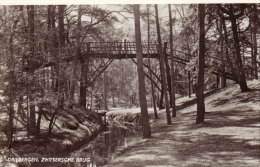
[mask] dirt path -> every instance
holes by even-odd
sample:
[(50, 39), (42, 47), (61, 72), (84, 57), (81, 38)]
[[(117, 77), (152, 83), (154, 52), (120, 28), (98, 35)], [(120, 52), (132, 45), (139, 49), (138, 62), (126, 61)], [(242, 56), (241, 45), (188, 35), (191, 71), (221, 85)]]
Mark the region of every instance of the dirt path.
[(206, 115), (205, 123), (201, 125), (195, 125), (196, 105), (178, 111), (177, 118), (172, 119), (173, 124), (169, 126), (166, 123), (165, 115), (164, 111), (160, 111), (159, 115), (160, 119), (151, 123), (152, 127), (152, 138), (142, 140), (134, 146), (128, 148), (122, 154), (106, 166), (111, 167), (160, 167), (172, 166), (181, 167), (228, 167), (260, 167), (260, 112), (259, 108), (260, 94), (259, 90), (260, 86), (259, 82), (257, 83), (248, 84), (256, 90), (251, 92), (242, 94), (236, 85), (206, 99)]

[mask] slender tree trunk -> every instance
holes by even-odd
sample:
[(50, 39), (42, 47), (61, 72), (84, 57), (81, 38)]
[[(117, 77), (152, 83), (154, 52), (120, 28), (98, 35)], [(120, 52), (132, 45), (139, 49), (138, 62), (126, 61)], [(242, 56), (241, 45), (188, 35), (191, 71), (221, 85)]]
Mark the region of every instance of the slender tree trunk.
[(115, 103), (114, 94), (112, 94), (112, 106), (115, 107), (116, 107)]
[(218, 91), (219, 87), (219, 74), (216, 74), (216, 88)]
[[(32, 77), (34, 74), (34, 67), (33, 63), (31, 65), (30, 62), (35, 62), (37, 60), (34, 58), (35, 42), (35, 38), (34, 34), (35, 32), (35, 28), (34, 23), (35, 25), (34, 13), (35, 7), (32, 5), (28, 6), (27, 5), (28, 17), (29, 35), (30, 47), (30, 58), (28, 58), (29, 64), (28, 63), (29, 73)], [(36, 120), (35, 105), (32, 104), (33, 98), (31, 92), (32, 94), (32, 90), (30, 90), (30, 96), (29, 94), (30, 104), (30, 115), (29, 120), (30, 118), (29, 125), (29, 134), (35, 135), (36, 131)]]
[(239, 83), (241, 91), (244, 92), (249, 90), (247, 86), (245, 74), (245, 70), (243, 65), (242, 62), (240, 50), (239, 40), (238, 35), (237, 28), (236, 19), (231, 17), (231, 25), (233, 33), (234, 43), (235, 50), (236, 54), (236, 63), (238, 67), (239, 73)]
[[(223, 14), (219, 13), (219, 14), (223, 21), (226, 19), (228, 19), (231, 23), (231, 27), (233, 35), (234, 42), (235, 56), (235, 62), (236, 71), (231, 70), (233, 74), (236, 74), (235, 78), (237, 83), (238, 83), (242, 92), (248, 91), (249, 90), (247, 86), (246, 79), (245, 71), (242, 59), (241, 57), (239, 40), (238, 33), (239, 24), (238, 26), (236, 22), (237, 20), (237, 19), (243, 15), (245, 9), (245, 5), (241, 5), (242, 8), (240, 8), (241, 10), (239, 14), (234, 14), (237, 13), (237, 9), (234, 9), (234, 6), (231, 4), (226, 6), (228, 6), (228, 9), (223, 8), (221, 5), (218, 5), (219, 10), (225, 13)], [(227, 39), (227, 35), (225, 27), (225, 21), (223, 25), (223, 26), (225, 33), (225, 39)], [(231, 62), (227, 59), (229, 63)]]
[[(8, 42), (9, 46), (10, 58), (12, 61), (9, 68), (10, 68), (10, 73), (9, 71), (10, 76), (9, 85), (9, 111), (8, 115), (9, 117), (8, 122), (4, 130), (5, 131), (8, 143), (8, 148), (10, 148), (12, 147), (13, 139), (14, 128), (13, 124), (14, 116), (14, 101), (15, 97), (14, 93), (15, 83), (15, 76), (14, 69), (15, 71), (14, 53), (14, 32), (18, 23), (19, 19), (15, 19), (17, 20), (14, 20), (13, 25), (12, 24), (9, 40)], [(6, 9), (5, 7), (4, 10)]]
[(80, 106), (83, 106), (81, 107), (86, 108), (86, 99), (87, 83), (87, 78), (89, 63), (89, 59), (82, 59), (81, 62), (81, 71), (80, 86), (80, 97), (79, 102)]
[(173, 27), (172, 22), (172, 17), (171, 6), (172, 5), (168, 4), (169, 14), (169, 19), (170, 35), (170, 50), (171, 66), (171, 76), (172, 92), (172, 117), (176, 117), (176, 111), (175, 94), (175, 78), (176, 80), (175, 73), (175, 67), (174, 65), (175, 63), (173, 55), (173, 34), (172, 25)]
[(53, 113), (50, 119), (49, 125), (48, 128), (48, 132), (46, 138), (47, 138), (51, 135), (53, 127), (55, 123), (57, 116), (57, 115), (59, 111), (59, 110), (63, 109), (64, 104), (64, 100), (63, 98), (59, 100), (57, 107)]
[(188, 71), (188, 96), (191, 97), (191, 90), (192, 92), (191, 87), (191, 80), (190, 71)]
[[(104, 109), (107, 110), (108, 110), (107, 95), (108, 90), (107, 87), (108, 87), (107, 76), (106, 71), (104, 71), (103, 75), (103, 79), (104, 93)], [(131, 105), (131, 100), (130, 102), (130, 107)]]
[(152, 71), (151, 67), (150, 52), (149, 54), (150, 50), (150, 16), (149, 9), (149, 5), (147, 5), (148, 19), (148, 29), (147, 33), (148, 37), (147, 35), (148, 49), (148, 57), (149, 69), (149, 73), (151, 80), (150, 78), (151, 84), (151, 88), (152, 102), (154, 110), (154, 115), (155, 119), (158, 119), (158, 116), (156, 106), (155, 97), (154, 90), (154, 86), (152, 80)]
[(252, 32), (251, 37), (251, 41), (252, 45), (251, 46), (251, 67), (252, 65), (251, 72), (251, 77), (253, 80), (255, 76), (254, 73), (255, 72), (254, 69), (255, 63), (254, 58), (255, 60), (254, 55), (254, 51), (253, 36), (253, 27), (251, 27), (251, 34)]
[(48, 5), (47, 8), (47, 14), (48, 12), (47, 19), (47, 26), (49, 32), (51, 29), (52, 24), (51, 23), (52, 7), (52, 5)]
[(199, 4), (198, 7), (199, 28), (199, 64), (198, 73), (196, 90), (197, 102), (197, 111), (196, 124), (203, 123), (204, 121), (205, 108), (204, 99), (204, 77), (205, 59), (205, 4)]
[[(160, 98), (159, 99), (161, 100), (157, 101), (160, 103), (158, 105), (159, 109), (164, 109), (165, 108), (164, 105), (164, 89), (165, 89), (162, 81), (161, 81), (161, 85)], [(161, 64), (161, 60), (159, 60), (160, 64), (160, 71), (162, 74), (161, 66), (162, 62)], [(160, 77), (162, 78), (162, 76)], [(162, 80), (164, 79), (160, 79)]]
[(162, 81), (164, 88), (165, 104), (166, 110), (167, 124), (170, 125), (171, 123), (170, 109), (169, 104), (168, 96), (167, 91), (167, 86), (166, 73), (164, 65), (165, 63), (164, 64), (165, 59), (164, 61), (165, 56), (163, 54), (162, 44), (160, 32), (159, 18), (158, 13), (158, 9), (157, 5), (155, 5), (156, 21), (156, 25), (158, 40), (159, 48), (160, 58), (161, 62), (160, 60), (162, 71)]
[(221, 88), (225, 88), (226, 86), (226, 74), (225, 70), (226, 68), (225, 61), (224, 56), (225, 58), (224, 53), (224, 46), (223, 41), (224, 43), (223, 32), (223, 28), (222, 23), (223, 25), (222, 21), (220, 21), (220, 25), (219, 27), (220, 33), (219, 31), (220, 35), (220, 52), (222, 61), (222, 65), (223, 75), (221, 77)]
[(40, 130), (41, 120), (43, 112), (43, 106), (39, 106), (39, 109), (37, 122), (36, 135), (38, 138), (40, 135)]
[(65, 7), (67, 6), (63, 5), (59, 5), (58, 8), (58, 18), (59, 26), (58, 24), (59, 28), (59, 43), (61, 47), (64, 47), (65, 45), (65, 40), (66, 38), (64, 24), (64, 17)]
[(230, 68), (231, 68), (231, 72), (234, 79), (237, 84), (239, 82), (238, 75), (236, 69), (235, 69), (232, 61), (231, 60), (230, 55), (232, 54), (229, 54), (228, 47), (229, 47), (228, 36), (226, 26), (225, 20), (221, 20), (222, 22), (223, 29), (224, 31), (225, 47), (225, 57), (228, 63)]
[(169, 89), (167, 89), (169, 93), (170, 107), (172, 107), (172, 102), (173, 104), (172, 99), (173, 101), (172, 96), (172, 88), (171, 79), (170, 68), (168, 58), (168, 56), (166, 52), (167, 44), (165, 41), (164, 46), (164, 51), (163, 51), (165, 58), (166, 75), (167, 83), (167, 88)]
[(253, 70), (254, 78), (257, 79), (258, 79), (257, 64), (257, 36), (256, 38), (257, 30), (257, 25), (258, 27), (257, 22), (258, 18), (256, 17), (258, 17), (257, 12), (257, 4), (254, 4), (253, 7), (254, 11), (253, 18), (253, 30), (252, 34), (253, 40), (253, 62), (252, 60), (253, 64), (253, 68), (252, 66)]
[(17, 113), (20, 114), (21, 120), (23, 121), (27, 120), (25, 118), (25, 115), (22, 104), (23, 104), (23, 95), (20, 95), (19, 98), (18, 104)]
[(60, 73), (59, 69), (60, 64), (59, 59), (60, 61), (60, 56), (58, 51), (59, 47), (59, 42), (57, 33), (56, 22), (56, 16), (59, 15), (56, 11), (56, 5), (51, 5), (51, 28), (52, 32), (51, 34), (52, 42), (52, 46), (51, 53), (52, 55), (55, 60), (55, 65), (50, 67), (52, 68), (52, 81), (53, 82), (52, 85), (53, 89), (55, 92), (59, 91), (59, 85)]
[[(56, 6), (52, 5), (48, 5), (47, 9), (48, 13), (47, 21), (48, 25), (47, 26), (48, 32), (51, 32), (48, 35), (48, 40), (50, 44), (49, 46), (48, 44), (49, 51), (52, 57), (53, 55), (53, 58), (56, 53), (55, 52), (54, 47), (57, 47), (57, 36), (55, 32), (55, 10)], [(54, 90), (55, 88), (55, 82), (56, 80), (54, 74), (55, 76), (55, 71), (54, 73), (55, 67), (53, 66), (51, 66), (49, 77), (50, 81), (48, 81), (50, 85), (49, 86), (51, 90)]]
[[(10, 88), (9, 93), (9, 117), (6, 130), (6, 135), (8, 143), (8, 148), (11, 148), (12, 146), (13, 138), (14, 128), (13, 124), (14, 116), (14, 94), (13, 90), (14, 86), (14, 71), (11, 71), (10, 74), (11, 80), (9, 84), (10, 84), (9, 87)], [(13, 50), (13, 47), (10, 49)], [(11, 54), (13, 54), (12, 52)]]
[(141, 41), (141, 37), (140, 20), (140, 16), (139, 5), (134, 5), (134, 9), (135, 27), (135, 31), (136, 45), (137, 63), (138, 76), (139, 86), (139, 98), (141, 110), (141, 119), (142, 123), (143, 135), (144, 138), (148, 138), (151, 137), (151, 130), (149, 122), (149, 118), (147, 109), (146, 92), (145, 85), (145, 81), (143, 67), (143, 57)]
[[(55, 10), (56, 6), (54, 5), (48, 5), (48, 31), (50, 32), (49, 36), (49, 40), (51, 44), (50, 47), (50, 55), (51, 53), (52, 57), (55, 57), (55, 49), (57, 46), (57, 36), (55, 30), (55, 17), (56, 13)], [(55, 66), (51, 66), (51, 71), (50, 76), (51, 80), (50, 87), (52, 90), (55, 90), (55, 81), (56, 83), (55, 74)]]
[(80, 55), (80, 43), (81, 27), (81, 19), (82, 13), (81, 6), (79, 6), (78, 13), (77, 32), (76, 45), (76, 49), (75, 54), (73, 60), (73, 70), (71, 78), (71, 82), (70, 95), (70, 100), (74, 101), (74, 97), (76, 81), (77, 69), (78, 64), (78, 60), (80, 56), (79, 53)]
[(61, 69), (61, 55), (65, 55), (65, 50), (64, 52), (65, 45), (65, 41), (66, 37), (65, 33), (64, 20), (65, 5), (59, 5), (58, 8), (58, 20), (59, 36), (58, 40), (59, 40), (58, 44), (59, 48), (59, 55), (57, 60), (58, 68), (57, 67), (58, 73), (58, 92), (64, 96), (65, 89), (65, 85), (66, 81), (64, 79), (63, 73), (63, 69)]

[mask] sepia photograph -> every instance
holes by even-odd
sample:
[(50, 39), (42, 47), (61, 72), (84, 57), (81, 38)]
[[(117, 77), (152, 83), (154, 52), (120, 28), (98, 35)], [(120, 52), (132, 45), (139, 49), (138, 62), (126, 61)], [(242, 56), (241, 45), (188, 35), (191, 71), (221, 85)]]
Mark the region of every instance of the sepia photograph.
[(80, 0), (76, 1), (39, 0), (27, 1), (0, 1), (0, 167), (260, 167), (260, 1), (239, 2), (214, 2), (158, 0), (130, 1), (123, 0), (101, 1)]

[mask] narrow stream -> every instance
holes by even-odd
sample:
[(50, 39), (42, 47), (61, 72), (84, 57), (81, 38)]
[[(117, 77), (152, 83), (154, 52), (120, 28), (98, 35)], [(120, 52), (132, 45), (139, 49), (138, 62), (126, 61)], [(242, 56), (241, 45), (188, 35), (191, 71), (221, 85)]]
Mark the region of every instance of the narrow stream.
[(133, 131), (133, 129), (127, 129), (120, 127), (115, 126), (111, 126), (110, 128), (109, 126), (109, 131), (104, 132), (101, 134), (94, 140), (89, 144), (81, 149), (71, 154), (71, 157), (80, 158), (85, 158), (86, 156), (88, 162), (77, 163), (73, 164), (77, 167), (93, 167), (91, 166), (96, 167), (103, 166), (113, 159), (116, 155), (116, 153), (118, 153), (125, 148), (131, 143), (136, 141), (141, 138), (140, 133), (137, 132), (139, 131)]
[[(109, 125), (108, 130), (101, 133), (89, 143), (82, 146), (77, 150), (73, 152), (68, 155), (61, 155), (54, 158), (62, 158), (68, 160), (69, 158), (74, 160), (71, 162), (35, 162), (29, 165), (31, 167), (100, 167), (106, 165), (110, 161), (118, 154), (129, 145), (141, 139), (140, 130), (137, 126), (132, 124), (131, 126), (127, 126)], [(28, 164), (19, 164), (18, 167), (27, 167)]]

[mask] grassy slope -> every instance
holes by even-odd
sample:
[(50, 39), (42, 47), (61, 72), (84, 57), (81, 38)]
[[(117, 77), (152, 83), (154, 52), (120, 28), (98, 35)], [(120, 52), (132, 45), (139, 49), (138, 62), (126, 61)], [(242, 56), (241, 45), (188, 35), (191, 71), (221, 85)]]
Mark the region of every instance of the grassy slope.
[(241, 93), (237, 85), (231, 86), (207, 98), (205, 102), (206, 108), (205, 123), (200, 125), (195, 125), (196, 111), (196, 104), (178, 111), (177, 118), (173, 118), (173, 125), (166, 126), (165, 111), (159, 111), (159, 115), (160, 119), (151, 122), (152, 128), (152, 138), (147, 140), (141, 140), (140, 142), (124, 151), (122, 155), (106, 166), (111, 167), (155, 167), (159, 166), (164, 167), (168, 166), (187, 167), (213, 166), (238, 167), (257, 167), (260, 163), (260, 80), (248, 81), (248, 85), (252, 90), (251, 92)]
[(49, 121), (45, 120), (44, 117), (41, 123), (41, 137), (38, 139), (31, 136), (28, 140), (25, 130), (17, 132), (14, 136), (16, 141), (12, 149), (8, 150), (5, 146), (6, 146), (6, 138), (2, 132), (0, 132), (0, 166), (6, 166), (10, 163), (5, 162), (1, 162), (1, 159), (6, 156), (9, 157), (45, 157), (54, 155), (57, 156), (62, 155), (66, 155), (71, 151), (75, 150), (83, 144), (88, 142), (91, 138), (96, 136), (100, 130), (100, 126), (99, 121), (96, 114), (90, 111), (79, 109), (81, 108), (75, 108), (72, 109), (66, 108), (59, 113), (51, 134), (46, 142), (45, 138), (49, 125)]

